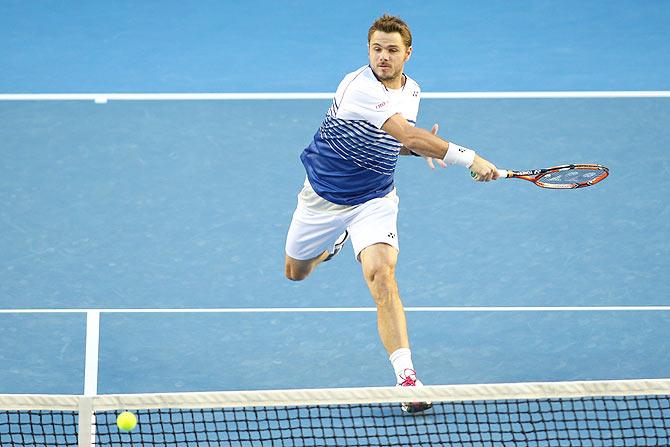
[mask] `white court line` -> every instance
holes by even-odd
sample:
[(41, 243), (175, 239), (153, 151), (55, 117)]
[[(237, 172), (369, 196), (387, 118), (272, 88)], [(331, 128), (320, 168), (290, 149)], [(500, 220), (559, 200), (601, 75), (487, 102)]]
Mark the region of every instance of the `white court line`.
[[(93, 101), (97, 103), (105, 103), (109, 101), (161, 101), (222, 100), (301, 100), (332, 99), (335, 93), (327, 92), (301, 93), (297, 92), (267, 93), (104, 93), (53, 93), (31, 94), (0, 94), (0, 101)], [(665, 98), (670, 97), (670, 91), (532, 91), (520, 92), (422, 92), (421, 97), (425, 99), (549, 99), (572, 98)]]
[(98, 394), (99, 339), (100, 335), (100, 311), (96, 310), (87, 311), (86, 347), (85, 354), (85, 371), (84, 392), (86, 396), (94, 396)]
[[(307, 308), (295, 307), (293, 308), (177, 308), (168, 309), (146, 308), (136, 308), (66, 309), (0, 309), (0, 314), (32, 314), (36, 313), (49, 314), (76, 313), (86, 313), (94, 311), (101, 313), (327, 313), (350, 312), (376, 312), (376, 307), (331, 307)], [(410, 312), (552, 312), (616, 312), (639, 311), (670, 311), (670, 306), (450, 306), (448, 307), (405, 307), (405, 311)]]

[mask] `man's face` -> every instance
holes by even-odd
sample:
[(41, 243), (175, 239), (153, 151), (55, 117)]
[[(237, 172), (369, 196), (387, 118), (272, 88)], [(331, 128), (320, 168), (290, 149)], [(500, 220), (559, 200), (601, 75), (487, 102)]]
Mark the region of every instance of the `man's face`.
[(404, 44), (400, 33), (387, 33), (380, 31), (374, 31), (370, 39), (368, 47), (370, 65), (377, 78), (383, 81), (391, 81), (397, 79), (402, 75), (404, 63), (408, 60), (412, 51), (411, 47), (407, 48)]

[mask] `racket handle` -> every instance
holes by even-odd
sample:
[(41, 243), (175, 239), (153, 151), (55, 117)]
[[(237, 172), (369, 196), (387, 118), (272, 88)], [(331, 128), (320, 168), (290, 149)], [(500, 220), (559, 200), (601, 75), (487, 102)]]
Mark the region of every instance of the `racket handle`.
[[(505, 170), (497, 169), (497, 172), (499, 176), (499, 178), (507, 178), (508, 176), (508, 170)], [(471, 177), (475, 180), (477, 179), (477, 175), (473, 172), (471, 170)]]
[[(496, 169), (498, 172), (498, 177), (501, 178), (507, 178), (507, 172), (509, 172), (505, 169)], [(475, 172), (470, 171), (470, 178), (471, 176), (473, 180), (477, 180), (477, 174), (473, 173)]]

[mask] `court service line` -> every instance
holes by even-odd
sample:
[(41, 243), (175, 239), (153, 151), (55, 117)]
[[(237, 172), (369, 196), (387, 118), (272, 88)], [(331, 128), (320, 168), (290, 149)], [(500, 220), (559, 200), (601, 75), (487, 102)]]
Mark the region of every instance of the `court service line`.
[[(334, 93), (330, 92), (269, 92), (247, 93), (102, 93), (45, 93), (23, 94), (0, 94), (0, 101), (92, 101), (102, 104), (112, 101), (177, 101), (210, 100), (300, 100), (333, 99)], [(550, 99), (573, 98), (665, 98), (670, 97), (670, 91), (508, 91), (506, 92), (422, 92), (421, 97), (425, 99)]]
[[(376, 307), (319, 307), (315, 308), (301, 307), (292, 307), (290, 308), (134, 308), (50, 309), (0, 309), (0, 314), (40, 314), (87, 313), (91, 312), (102, 313), (227, 313), (326, 313), (351, 312), (377, 312)], [(642, 311), (670, 311), (670, 306), (481, 306), (413, 307), (405, 307), (406, 312), (450, 312), (454, 313), (463, 312), (619, 312)]]

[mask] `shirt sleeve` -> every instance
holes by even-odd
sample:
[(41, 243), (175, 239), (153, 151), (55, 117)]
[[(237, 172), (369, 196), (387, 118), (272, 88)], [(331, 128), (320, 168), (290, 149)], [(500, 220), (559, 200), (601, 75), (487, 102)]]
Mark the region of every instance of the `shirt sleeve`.
[(382, 126), (396, 111), (391, 109), (391, 103), (385, 90), (380, 85), (376, 85), (372, 83), (354, 81), (344, 90), (336, 117), (349, 120), (363, 120), (369, 122), (377, 128), (381, 128)]

